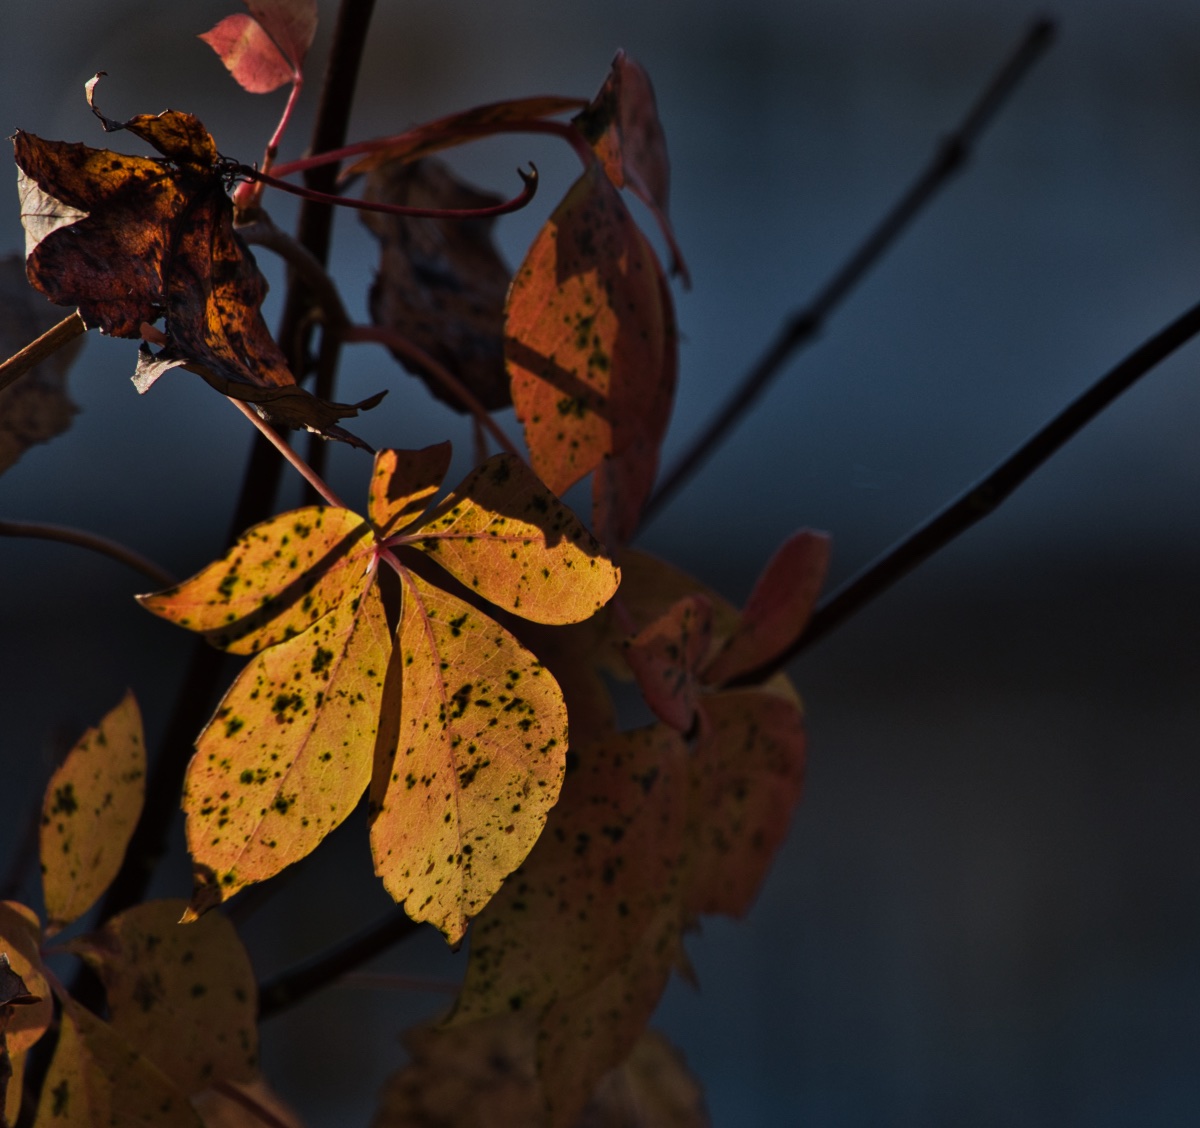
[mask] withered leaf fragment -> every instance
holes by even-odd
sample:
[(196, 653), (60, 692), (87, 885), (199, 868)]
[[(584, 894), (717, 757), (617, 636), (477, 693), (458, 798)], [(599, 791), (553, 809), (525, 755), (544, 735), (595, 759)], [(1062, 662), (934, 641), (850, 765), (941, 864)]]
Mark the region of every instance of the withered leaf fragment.
[(334, 419), (355, 413), (353, 408), (331, 411), (304, 391), (295, 390), (295, 380), (260, 314), (268, 287), (249, 250), (235, 232), (227, 185), (236, 166), (220, 157), (212, 137), (194, 115), (171, 110), (115, 123), (94, 108), (94, 79), (88, 83), (89, 101), (107, 131), (127, 130), (151, 145), (161, 157), (137, 157), (75, 143), (48, 141), (19, 130), (13, 138), (26, 240), (26, 270), (30, 282), (56, 304), (78, 307), (84, 322), (110, 336), (142, 338), (144, 326), (163, 320), (167, 345), (150, 359), (140, 361), (135, 385), (144, 392), (164, 370), (184, 364), (202, 367), (235, 395), (239, 386), (270, 389), (285, 388), (280, 412), (261, 405), (262, 414), (286, 424), (330, 433)]
[[(381, 243), (380, 266), (368, 296), (372, 321), (395, 331), (445, 366), (491, 411), (511, 404), (503, 347), (504, 304), (511, 273), (492, 243), (493, 217), (454, 219), (419, 218), (364, 212), (361, 219)], [(372, 170), (366, 181), (365, 200), (413, 207), (467, 210), (489, 208), (501, 202), (500, 197), (479, 190), (457, 179), (442, 162), (431, 158), (408, 163), (397, 161)], [(461, 412), (469, 409), (433, 375), (408, 357), (397, 353), (397, 359), (423, 380), (435, 396)]]

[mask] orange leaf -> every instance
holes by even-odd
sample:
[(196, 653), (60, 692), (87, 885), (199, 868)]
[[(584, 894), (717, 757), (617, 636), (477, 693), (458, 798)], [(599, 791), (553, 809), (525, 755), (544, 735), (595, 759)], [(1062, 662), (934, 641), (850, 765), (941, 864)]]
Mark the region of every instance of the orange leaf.
[(428, 506), (445, 477), (451, 462), (451, 443), (445, 442), (417, 451), (383, 450), (376, 454), (369, 494), (369, 515), (382, 537), (417, 519)]
[(199, 37), (213, 49), (232, 76), (243, 88), (252, 93), (268, 93), (293, 80), (295, 70), (260, 23), (249, 15), (235, 14), (225, 18)]
[(123, 1128), (202, 1128), (201, 1122), (181, 1092), (158, 1069), (129, 1046), (106, 1024), (68, 996), (64, 998), (59, 1040), (44, 1083), (36, 1123), (40, 1127), (57, 1123), (84, 1128), (101, 1125), (119, 1125)]
[(745, 607), (738, 627), (704, 673), (704, 680), (710, 685), (720, 685), (764, 664), (782, 653), (800, 636), (810, 617), (827, 571), (831, 545), (828, 535), (805, 530), (793, 535), (773, 556), (757, 581)]
[(572, 119), (600, 158), (608, 176), (617, 187), (628, 187), (651, 209), (672, 251), (672, 273), (682, 275), (686, 285), (691, 283), (668, 218), (669, 170), (665, 136), (659, 117), (653, 88), (647, 71), (619, 50), (604, 84), (590, 105)]
[(688, 907), (692, 913), (720, 913), (740, 917), (749, 909), (785, 833), (803, 788), (806, 739), (802, 709), (793, 698), (758, 689), (721, 692), (701, 699), (701, 735), (692, 759), (692, 813)]
[(712, 629), (712, 603), (701, 594), (681, 599), (660, 617), (628, 641), (625, 655), (647, 703), (657, 716), (677, 731), (687, 733), (692, 726), (700, 690), (698, 672), (709, 652)]
[(377, 586), (372, 584), (363, 595), (332, 609), (302, 634), (261, 651), (242, 671), (199, 739), (186, 777), (183, 805), (187, 815), (187, 839), (198, 878), (191, 910), (201, 912), (253, 882), (262, 881), (309, 853), (355, 807), (370, 778), (374, 743), (391, 640)]
[(97, 901), (115, 877), (124, 858), (125, 851), (142, 810), (146, 762), (141, 716), (132, 692), (127, 692), (120, 703), (82, 736), (49, 781), (43, 800), (40, 839), (43, 893), (48, 917), (47, 934), (52, 934), (81, 916)]
[(668, 358), (670, 312), (663, 307), (659, 264), (614, 187), (595, 165), (578, 180), (538, 234), (512, 284), (506, 315), (506, 356), (518, 418), (522, 421), (535, 472), (558, 495), (599, 465), (605, 454), (619, 453), (643, 439), (661, 396), (661, 382), (673, 374), (674, 362)]
[(614, 595), (620, 580), (620, 572), (603, 553), (602, 548), (571, 511), (552, 495), (518, 457), (501, 453), (479, 467), (417, 527), (396, 540), (422, 550), (465, 585), (489, 601), (524, 618), (543, 623), (567, 623), (585, 620)]
[(373, 557), (374, 535), (366, 520), (349, 510), (313, 505), (273, 517), (244, 533), (225, 556), (182, 583), (165, 591), (136, 597), (143, 607), (161, 617), (204, 635), (213, 645), (237, 654), (251, 654), (299, 634), (361, 589)]
[(22, 1054), (38, 1041), (45, 1032), (53, 1016), (53, 1003), (40, 954), (41, 930), (36, 913), (14, 901), (0, 901), (0, 952), (7, 955), (12, 969), (24, 982), (27, 992), (41, 1001), (32, 1004), (16, 1006), (4, 1029), (5, 1046), (11, 1055)]
[(456, 1024), (514, 1011), (539, 1015), (558, 998), (567, 1000), (592, 988), (637, 948), (662, 905), (674, 901), (686, 816), (687, 791), (684, 743), (678, 733), (662, 724), (572, 745), (573, 767), (540, 841), (474, 926), (467, 975), (451, 1022)]
[(98, 972), (104, 984), (112, 1028), (128, 1045), (164, 1072), (187, 1095), (222, 1081), (248, 1081), (257, 1074), (257, 992), (253, 968), (232, 924), (218, 913), (191, 924), (178, 923), (187, 903), (180, 900), (160, 900), (140, 904), (109, 920), (101, 931), (76, 941), (69, 946)]
[(567, 742), (566, 711), (557, 685), (542, 665), (507, 632), (470, 605), (406, 572), (396, 654), (402, 685), (399, 712), (380, 758), (371, 786), (371, 840), (376, 871), (395, 900), (403, 903), (410, 918), (435, 924), (453, 944), (461, 941), (468, 919), (476, 915), (523, 860), (538, 837), (562, 783)]

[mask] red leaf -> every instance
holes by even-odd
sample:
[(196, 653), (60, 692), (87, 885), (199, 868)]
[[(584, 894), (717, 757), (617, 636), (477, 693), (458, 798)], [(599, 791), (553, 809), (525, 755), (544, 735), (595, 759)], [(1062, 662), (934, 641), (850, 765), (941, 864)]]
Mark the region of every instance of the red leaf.
[(296, 69), (300, 70), (315, 36), (318, 19), (316, 0), (246, 0), (246, 5), (252, 15), (264, 28)]
[(295, 70), (260, 23), (249, 15), (236, 14), (227, 17), (199, 37), (214, 50), (234, 78), (243, 88), (252, 93), (268, 93), (293, 80)]
[(764, 664), (783, 652), (800, 636), (810, 617), (825, 577), (830, 557), (831, 541), (826, 534), (805, 530), (793, 535), (773, 556), (760, 576), (747, 602), (738, 627), (704, 673), (704, 681), (711, 685), (720, 685)]
[(607, 178), (594, 166), (581, 176), (540, 232), (515, 278), (508, 299), (505, 348), (514, 399), (536, 473), (559, 495), (612, 454), (619, 454), (647, 440), (657, 447), (664, 383), (674, 383), (672, 312), (663, 305), (658, 261)]
[(609, 76), (590, 105), (573, 119), (600, 158), (609, 177), (617, 187), (629, 187), (652, 211), (672, 251), (672, 273), (681, 275), (689, 287), (690, 280), (668, 218), (669, 170), (665, 136), (659, 117), (652, 84), (646, 71), (619, 51), (614, 59)]
[(712, 603), (702, 595), (695, 595), (681, 600), (627, 643), (625, 655), (647, 703), (659, 718), (675, 729), (686, 734), (692, 726), (700, 690), (698, 672), (709, 651), (712, 634)]

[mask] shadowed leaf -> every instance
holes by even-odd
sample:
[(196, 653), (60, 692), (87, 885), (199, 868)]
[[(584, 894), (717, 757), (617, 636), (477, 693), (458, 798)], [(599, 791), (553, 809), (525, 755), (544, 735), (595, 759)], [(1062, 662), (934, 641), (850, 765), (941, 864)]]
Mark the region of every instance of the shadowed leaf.
[(53, 1017), (53, 1003), (40, 956), (41, 931), (37, 915), (25, 906), (13, 901), (0, 901), (0, 953), (7, 955), (12, 972), (19, 976), (29, 994), (38, 998), (40, 1002), (15, 1007), (4, 1029), (7, 1050), (14, 1057), (25, 1052), (41, 1038)]
[(370, 488), (368, 514), (382, 536), (388, 536), (395, 530), (413, 522), (424, 512), (436, 494), (449, 468), (451, 459), (451, 444), (446, 442), (417, 451), (383, 450), (376, 455)]
[(633, 671), (646, 702), (659, 718), (678, 731), (686, 734), (691, 728), (700, 691), (698, 672), (710, 649), (712, 633), (712, 603), (701, 594), (684, 598), (629, 640), (625, 652), (626, 660)]
[(800, 636), (810, 617), (828, 568), (831, 544), (826, 534), (804, 530), (793, 535), (773, 556), (757, 581), (743, 611), (740, 623), (703, 675), (708, 684), (719, 685), (768, 662), (783, 652)]
[(248, 1083), (224, 1082), (219, 1089), (208, 1089), (191, 1097), (193, 1106), (201, 1118), (205, 1128), (305, 1128), (298, 1117), (278, 1096), (261, 1076)]
[(141, 716), (132, 692), (127, 692), (122, 701), (95, 726), (86, 732), (52, 776), (44, 793), (40, 831), (40, 850), (43, 892), (48, 917), (47, 932), (52, 934), (81, 916), (100, 898), (118, 872), (143, 806), (146, 760)]
[(417, 527), (404, 535), (401, 541), (423, 551), (457, 579), (489, 601), (521, 617), (544, 623), (568, 623), (586, 619), (611, 598), (620, 582), (620, 573), (575, 515), (550, 493), (518, 457), (501, 453), (480, 466)]
[(577, 739), (572, 746), (573, 768), (539, 842), (474, 925), (467, 974), (451, 1022), (457, 1024), (512, 1011), (540, 1015), (556, 1000), (567, 1000), (587, 991), (632, 955), (664, 902), (672, 903), (686, 820), (687, 789), (684, 745), (678, 733), (662, 724), (597, 740)]
[[(504, 305), (511, 273), (494, 246), (492, 233), (495, 217), (439, 219), (361, 212), (362, 221), (380, 242), (380, 264), (370, 291), (369, 306), (373, 323), (393, 330), (446, 367), (490, 411), (512, 403), (503, 350)], [(503, 198), (477, 189), (459, 180), (438, 160), (383, 164), (368, 176), (363, 196), (367, 201), (423, 208), (482, 209), (500, 204)], [(433, 395), (460, 412), (470, 410), (440, 380), (407, 355), (396, 352), (397, 360), (422, 379)]]
[(567, 741), (566, 710), (554, 678), (507, 631), (463, 601), (406, 572), (395, 657), (402, 683), (400, 708), (371, 784), (371, 842), (377, 875), (413, 920), (433, 922), (453, 944), (461, 940), (467, 924), (498, 890), (505, 877), (520, 865), (539, 835), (562, 782)]
[(598, 155), (608, 176), (617, 187), (628, 187), (651, 209), (672, 252), (672, 273), (682, 275), (686, 285), (690, 285), (690, 279), (668, 218), (669, 170), (665, 134), (659, 119), (654, 91), (647, 72), (619, 50), (613, 61), (610, 73), (592, 103), (572, 119)]
[(671, 311), (664, 307), (659, 264), (614, 188), (600, 169), (593, 167), (578, 180), (538, 234), (512, 284), (506, 314), (505, 351), (518, 418), (522, 422), (534, 470), (557, 495), (598, 466), (605, 455), (619, 454), (648, 440), (657, 446), (664, 381), (673, 381)]
[(231, 923), (219, 914), (210, 914), (191, 924), (178, 923), (187, 905), (182, 899), (141, 903), (107, 922), (101, 931), (73, 942), (71, 948), (97, 970), (104, 984), (112, 1029), (134, 1050), (153, 1063), (186, 1095), (223, 1081), (248, 1081), (257, 1074), (257, 995), (253, 967)]
[(226, 555), (176, 587), (137, 597), (143, 607), (165, 619), (202, 634), (213, 645), (237, 654), (250, 654), (299, 634), (362, 588), (372, 559), (374, 535), (366, 520), (351, 511), (335, 507), (313, 506), (284, 513), (255, 526), (242, 535)]
[(700, 736), (692, 758), (692, 817), (689, 835), (690, 874), (687, 907), (691, 913), (720, 913), (740, 917), (748, 910), (783, 839), (803, 787), (806, 742), (802, 709), (794, 696), (754, 689), (722, 692), (702, 698)]
[(42, 1090), (34, 1128), (91, 1128), (102, 1125), (119, 1125), (126, 1128), (202, 1128), (202, 1124), (185, 1097), (162, 1072), (123, 1041), (112, 1028), (68, 996), (64, 999), (59, 1039)]
[(710, 1128), (711, 1123), (700, 1086), (688, 1069), (680, 1053), (661, 1035), (653, 1030), (646, 1030), (627, 1060), (605, 1077), (575, 1128)]
[[(79, 339), (60, 349), (8, 386), (0, 389), (0, 474), (11, 467), (30, 446), (48, 441), (67, 429), (78, 409), (66, 393), (66, 374), (82, 343)], [(60, 314), (29, 286), (22, 256), (0, 256), (0, 352), (5, 358), (17, 352), (58, 322)]]
[(200, 912), (232, 896), (242, 886), (264, 880), (307, 854), (352, 811), (367, 786), (391, 640), (377, 586), (372, 583), (362, 596), (336, 606), (300, 635), (261, 651), (241, 672), (198, 741), (186, 778), (183, 803), (187, 818), (187, 840), (198, 880), (190, 911)]

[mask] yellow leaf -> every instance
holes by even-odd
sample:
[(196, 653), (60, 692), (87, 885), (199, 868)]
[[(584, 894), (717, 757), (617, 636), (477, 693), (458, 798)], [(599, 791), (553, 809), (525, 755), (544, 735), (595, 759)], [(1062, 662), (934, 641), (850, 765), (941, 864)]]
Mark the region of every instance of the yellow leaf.
[(369, 494), (369, 516), (384, 537), (395, 529), (410, 523), (423, 513), (444, 479), (450, 465), (451, 443), (444, 442), (418, 451), (382, 450), (376, 454)]
[(141, 717), (133, 693), (128, 691), (120, 703), (81, 738), (49, 781), (43, 800), (40, 839), (43, 890), (48, 918), (47, 931), (50, 935), (78, 918), (92, 906), (116, 876), (143, 806), (146, 761)]
[(184, 1096), (163, 1073), (129, 1046), (105, 1023), (68, 996), (64, 1000), (59, 1040), (44, 1083), (34, 1128), (96, 1128), (101, 1125), (118, 1125), (124, 1128), (203, 1128), (200, 1121)]
[(572, 744), (573, 766), (541, 839), (520, 869), (508, 880), (474, 926), (466, 978), (451, 1022), (455, 1024), (515, 1010), (538, 1015), (554, 1002), (588, 990), (631, 955), (662, 905), (678, 899), (677, 877), (687, 815), (687, 775), (684, 740), (674, 729), (662, 724)]
[(210, 644), (237, 654), (250, 654), (299, 634), (342, 602), (347, 594), (359, 591), (372, 559), (374, 535), (368, 523), (359, 515), (341, 508), (312, 506), (276, 516), (246, 531), (225, 556), (174, 588), (137, 598), (144, 607), (163, 618), (206, 636)]
[(241, 886), (266, 879), (307, 854), (352, 811), (369, 782), (377, 723), (391, 640), (377, 586), (372, 584), (362, 596), (336, 607), (302, 634), (264, 650), (242, 671), (201, 736), (186, 776), (183, 806), (187, 814), (187, 839), (198, 877), (192, 910), (201, 911), (233, 895)]
[(487, 600), (523, 618), (543, 623), (564, 624), (587, 619), (613, 596), (620, 581), (620, 573), (579, 520), (538, 479), (518, 457), (504, 454), (495, 456), (478, 468), (416, 529), (397, 540), (423, 550), (460, 581)]
[(406, 572), (396, 656), (402, 680), (401, 703), (389, 756), (382, 756), (372, 783), (372, 846), (376, 872), (414, 920), (433, 922), (453, 944), (462, 939), (468, 919), (478, 913), (530, 851), (561, 788), (567, 743), (566, 711), (559, 688), (545, 668), (506, 631), (470, 605)]
[(187, 1095), (223, 1081), (249, 1081), (257, 1074), (257, 997), (254, 971), (232, 924), (220, 914), (209, 914), (191, 925), (178, 923), (187, 903), (177, 900), (159, 900), (138, 905), (108, 921), (101, 931), (72, 943), (71, 948), (97, 970), (104, 984), (112, 1028), (130, 1047), (154, 1063)]
[(8, 955), (12, 971), (22, 978), (29, 994), (39, 997), (41, 1002), (15, 1007), (5, 1030), (6, 1044), (10, 1055), (22, 1054), (42, 1037), (52, 1018), (53, 1005), (47, 980), (43, 972), (39, 950), (41, 931), (36, 913), (14, 901), (2, 901), (0, 905), (0, 951)]

